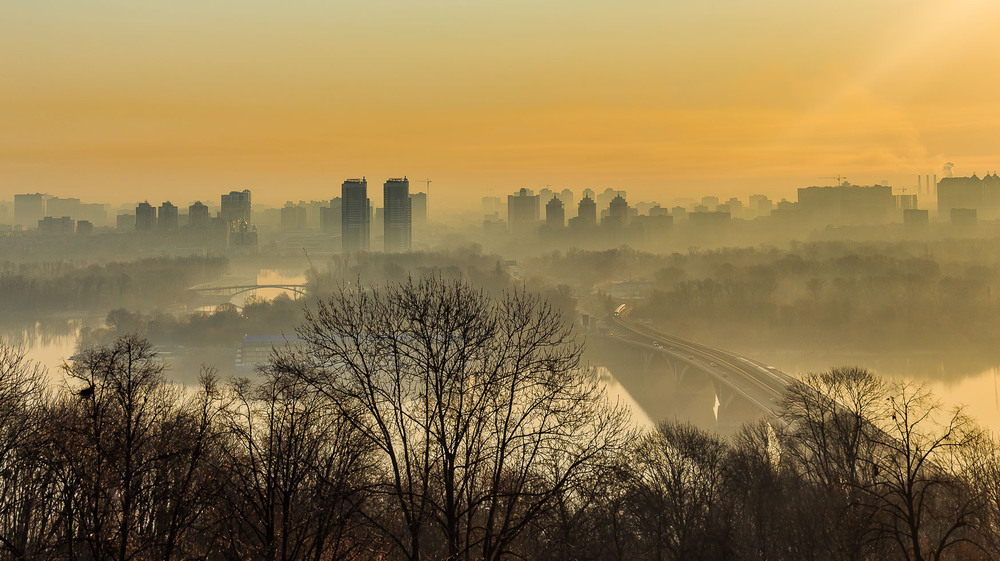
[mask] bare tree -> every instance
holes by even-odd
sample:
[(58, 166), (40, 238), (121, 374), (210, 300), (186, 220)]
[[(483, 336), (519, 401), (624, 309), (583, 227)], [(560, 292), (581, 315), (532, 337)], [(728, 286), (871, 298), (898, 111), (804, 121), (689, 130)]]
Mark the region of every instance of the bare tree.
[(782, 442), (786, 457), (805, 484), (802, 488), (822, 524), (830, 530), (819, 537), (824, 542), (816, 546), (839, 557), (856, 560), (869, 559), (878, 544), (873, 519), (879, 508), (866, 491), (872, 482), (876, 468), (874, 460), (880, 439), (880, 428), (876, 422), (884, 415), (886, 392), (885, 383), (870, 371), (855, 367), (842, 367), (818, 374), (810, 374), (789, 388), (781, 414), (785, 427)]
[(601, 383), (579, 365), (581, 348), (561, 315), (539, 296), (516, 290), (496, 300), (459, 281), (424, 278), (380, 287), (341, 287), (340, 292), (308, 313), (299, 333), (308, 346), (304, 354), (311, 367), (299, 371), (306, 381), (347, 414), (358, 414), (356, 425), (377, 448), (388, 478), (379, 490), (397, 517), (387, 518), (372, 513), (371, 518), (405, 556), (415, 561), (429, 556), (448, 559), (498, 559), (512, 552), (521, 533), (553, 504), (558, 493), (577, 484), (590, 465), (602, 463), (616, 453), (629, 434), (629, 419), (623, 409), (607, 405)]
[(725, 479), (729, 449), (721, 439), (690, 424), (674, 422), (661, 423), (656, 432), (647, 437), (638, 454), (639, 462), (636, 471), (636, 492), (633, 499), (641, 521), (644, 550), (653, 559), (723, 559), (729, 541), (724, 528), (724, 510), (722, 506), (726, 483)]
[(901, 383), (887, 399), (886, 417), (882, 419), (882, 430), (875, 467), (878, 471), (871, 491), (879, 500), (880, 516), (877, 520), (878, 529), (897, 546), (900, 557), (908, 561), (940, 560), (955, 545), (974, 542), (973, 522), (977, 512), (977, 498), (957, 469), (964, 449), (970, 444), (972, 437), (970, 420), (959, 408), (944, 415), (940, 404), (934, 400), (925, 387)]
[(150, 342), (137, 336), (124, 336), (107, 345), (82, 351), (76, 360), (64, 367), (72, 386), (58, 410), (50, 438), (54, 448), (51, 461), (62, 484), (65, 556), (124, 561), (135, 559), (170, 559), (183, 550), (183, 538), (201, 512), (205, 486), (204, 459), (216, 408), (211, 379), (206, 379), (202, 394), (187, 404), (182, 389), (164, 382), (163, 369)]
[[(330, 407), (298, 379), (268, 368), (261, 383), (255, 384), (246, 379), (235, 380), (231, 388), (231, 397), (225, 410), (225, 442), (217, 474), (221, 483), (219, 521), (222, 555), (227, 559), (281, 561), (357, 558), (368, 544), (358, 533), (359, 510), (363, 503), (372, 467), (370, 446), (340, 411)], [(283, 362), (283, 369), (295, 368), (293, 363)]]
[(44, 433), (49, 407), (46, 372), (41, 366), (28, 359), (22, 349), (11, 347), (0, 342), (0, 559), (19, 559), (38, 558), (51, 543), (53, 519), (45, 499), (51, 488), (51, 479), (41, 454), (44, 447)]

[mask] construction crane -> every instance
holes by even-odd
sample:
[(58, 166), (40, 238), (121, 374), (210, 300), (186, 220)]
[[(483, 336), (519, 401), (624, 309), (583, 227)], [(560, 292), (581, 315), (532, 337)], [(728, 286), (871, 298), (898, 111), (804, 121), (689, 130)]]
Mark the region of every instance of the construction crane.
[(429, 217), (429, 202), (430, 198), (429, 193), (429, 187), (432, 180), (428, 178), (422, 181), (426, 183), (426, 196), (427, 200), (425, 204), (425, 212)]
[(820, 179), (835, 179), (837, 180), (837, 184), (840, 185), (844, 182), (846, 182), (848, 178), (845, 176), (840, 175), (836, 176), (830, 176), (820, 177)]

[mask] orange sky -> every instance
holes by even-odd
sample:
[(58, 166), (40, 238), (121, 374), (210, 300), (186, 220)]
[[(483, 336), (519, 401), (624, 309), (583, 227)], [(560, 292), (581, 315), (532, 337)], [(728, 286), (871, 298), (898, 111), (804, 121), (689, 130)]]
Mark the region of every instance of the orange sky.
[(374, 187), (389, 176), (431, 177), (436, 208), (446, 207), (444, 197), (463, 205), (523, 187), (626, 188), (631, 198), (668, 202), (683, 196), (768, 194), (793, 197), (795, 187), (830, 182), (820, 177), (844, 174), (855, 183), (889, 182), (913, 188), (916, 173), (939, 173), (944, 161), (954, 161), (958, 175), (1000, 169), (1000, 63), (1000, 2), (980, 0), (852, 0), (808, 2), (797, 0), (610, 1), (526, 0), (333, 1), (191, 0), (132, 2), (121, 0), (36, 0), (0, 3), (0, 201), (16, 193), (37, 191), (106, 202), (218, 200), (219, 192), (250, 187), (257, 203), (336, 197), (342, 179), (365, 174)]

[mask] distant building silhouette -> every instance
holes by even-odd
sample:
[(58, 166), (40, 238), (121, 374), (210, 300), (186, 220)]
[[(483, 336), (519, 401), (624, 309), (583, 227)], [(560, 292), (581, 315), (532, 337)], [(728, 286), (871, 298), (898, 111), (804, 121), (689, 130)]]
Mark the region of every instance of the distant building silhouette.
[(508, 195), (508, 223), (511, 231), (520, 233), (532, 229), (539, 222), (540, 216), (540, 203), (538, 195), (534, 195), (532, 191), (523, 187), (517, 194)]
[(605, 221), (606, 224), (613, 227), (622, 227), (627, 226), (629, 219), (629, 207), (625, 198), (618, 194), (610, 201), (608, 209), (608, 215)]
[(108, 224), (108, 205), (97, 203), (79, 203), (76, 218), (88, 221), (92, 223), (96, 226), (103, 226)]
[(571, 212), (575, 210), (576, 208), (573, 192), (568, 188), (562, 190), (558, 195), (559, 200), (563, 203), (563, 208), (568, 218)]
[(249, 255), (257, 252), (258, 244), (258, 236), (256, 226), (251, 227), (246, 221), (235, 221), (230, 223), (227, 240), (230, 254), (239, 255)]
[(427, 203), (428, 205), (427, 193), (421, 192), (409, 194), (412, 224), (413, 228), (422, 228), (426, 225), (428, 217), (427, 212)]
[(929, 222), (929, 214), (928, 210), (922, 209), (904, 209), (902, 214), (904, 227), (908, 229), (916, 229), (928, 226)]
[(546, 204), (546, 216), (545, 223), (550, 228), (562, 229), (565, 225), (565, 213), (563, 203), (557, 196), (553, 196)]
[(252, 221), (252, 212), (251, 191), (249, 189), (242, 191), (232, 191), (228, 194), (221, 195), (221, 201), (220, 218), (224, 224), (228, 225), (232, 223), (241, 221), (250, 224)]
[(597, 206), (595, 201), (589, 196), (585, 196), (579, 201), (577, 216), (570, 220), (570, 226), (576, 228), (585, 228), (597, 226)]
[(751, 195), (749, 199), (749, 210), (756, 216), (769, 216), (771, 212), (773, 205), (772, 201), (767, 196), (759, 194)]
[(58, 217), (46, 216), (37, 222), (37, 228), (39, 232), (49, 234), (70, 234), (74, 233), (75, 227), (74, 221), (68, 216)]
[(342, 198), (336, 197), (330, 200), (329, 206), (320, 209), (320, 228), (322, 232), (330, 234), (341, 234), (341, 229), (342, 211), (341, 204)]
[(305, 206), (298, 205), (289, 202), (280, 210), (280, 230), (285, 231), (302, 230), (306, 228), (307, 220), (307, 210)]
[(798, 201), (797, 210), (803, 217), (816, 223), (837, 224), (878, 224), (886, 222), (890, 214), (896, 206), (891, 187), (887, 185), (862, 186), (852, 185), (846, 182), (834, 187), (823, 187), (815, 186), (798, 189)]
[(136, 214), (120, 214), (116, 216), (116, 230), (120, 233), (134, 232), (136, 225)]
[(364, 177), (360, 179), (349, 179), (343, 182), (341, 198), (342, 212), (342, 248), (346, 252), (368, 251), (370, 244), (371, 205), (367, 195), (367, 182)]
[(77, 198), (71, 198), (49, 197), (45, 202), (45, 216), (56, 216), (60, 217), (67, 216), (75, 219), (80, 216), (80, 211), (81, 201)]
[(207, 228), (210, 224), (210, 216), (208, 206), (198, 201), (189, 206), (188, 211), (188, 223), (190, 227), (197, 228)]
[(901, 194), (899, 195), (894, 195), (897, 210), (904, 210), (917, 209), (918, 205), (917, 194)]
[(157, 209), (147, 202), (142, 202), (137, 205), (135, 213), (135, 232), (151, 232), (155, 228), (157, 221)]
[(161, 231), (174, 231), (178, 230), (179, 223), (178, 218), (178, 208), (170, 202), (166, 201), (161, 204), (158, 210), (157, 219), (157, 228)]
[(32, 194), (15, 194), (13, 202), (14, 204), (14, 223), (29, 227), (36, 224), (46, 216), (45, 207), (45, 195), (38, 193)]
[(619, 196), (626, 199), (627, 195), (626, 192), (622, 190), (618, 190), (611, 188), (606, 188), (603, 193), (599, 194), (595, 199), (597, 204), (600, 209), (607, 209), (614, 198)]
[(708, 211), (706, 212), (692, 212), (688, 214), (688, 219), (690, 227), (693, 231), (702, 234), (712, 234), (721, 232), (731, 224), (732, 220), (730, 213), (718, 211)]
[(85, 220), (80, 220), (76, 222), (76, 233), (79, 235), (90, 235), (93, 233), (94, 227), (93, 223), (89, 221)]
[(500, 216), (504, 210), (502, 205), (502, 201), (500, 197), (487, 196), (482, 198), (482, 212), (484, 216)]
[(412, 213), (408, 180), (405, 176), (401, 178), (391, 178), (384, 183), (383, 198), (383, 214), (384, 252), (405, 252), (410, 250), (412, 238)]
[(976, 210), (979, 217), (985, 219), (993, 219), (1000, 218), (1000, 177), (995, 172), (980, 178), (975, 174), (970, 177), (946, 177), (941, 179), (937, 186), (937, 195), (938, 217), (950, 216), (950, 211), (955, 208)]

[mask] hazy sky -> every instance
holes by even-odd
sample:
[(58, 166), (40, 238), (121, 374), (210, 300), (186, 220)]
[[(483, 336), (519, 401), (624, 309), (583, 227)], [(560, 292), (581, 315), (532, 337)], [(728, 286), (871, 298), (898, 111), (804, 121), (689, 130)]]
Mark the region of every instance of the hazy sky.
[(957, 175), (1000, 169), (1000, 3), (995, 0), (756, 0), (548, 0), (309, 1), (218, 0), (11, 0), (0, 3), (0, 200), (25, 191), (109, 201), (210, 199), (229, 189), (252, 188), (256, 202), (336, 197), (343, 178), (366, 175), (378, 201), (385, 177), (432, 178), (432, 196), (440, 209), (444, 198), (466, 203), (521, 187), (625, 188), (633, 200), (760, 192), (793, 197), (794, 187), (832, 182), (822, 177), (842, 174), (861, 185), (882, 181), (913, 188), (916, 173), (939, 173), (944, 161), (954, 161)]

